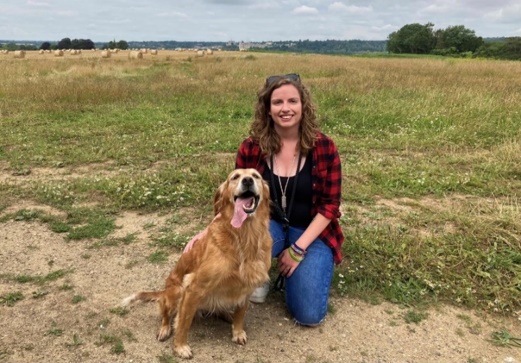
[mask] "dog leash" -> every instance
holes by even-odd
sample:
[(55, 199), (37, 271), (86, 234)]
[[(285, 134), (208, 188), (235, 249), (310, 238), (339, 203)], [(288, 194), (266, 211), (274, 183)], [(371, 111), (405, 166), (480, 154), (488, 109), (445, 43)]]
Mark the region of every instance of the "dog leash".
[[(287, 213), (283, 210), (279, 204), (279, 203), (276, 191), (274, 194), (275, 203), (274, 203), (276, 212), (282, 219), (284, 221), (283, 228), (285, 235), (285, 246), (290, 244), (289, 239), (289, 220), (292, 208), (297, 187), (298, 178), (300, 170), (301, 162), (301, 153), (299, 150), (298, 158), (297, 167), (292, 191)], [(280, 272), (276, 280), (274, 287), (275, 290), (280, 291), (284, 291), (284, 278)], [(274, 171), (274, 164), (273, 155), (271, 155), (270, 160), (271, 168), (270, 177), (272, 186), (275, 186)]]

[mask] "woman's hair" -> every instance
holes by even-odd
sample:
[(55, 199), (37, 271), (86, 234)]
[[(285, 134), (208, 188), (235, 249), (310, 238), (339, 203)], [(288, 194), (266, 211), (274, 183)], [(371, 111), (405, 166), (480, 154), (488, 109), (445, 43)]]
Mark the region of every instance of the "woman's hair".
[(311, 98), (309, 91), (300, 81), (300, 79), (292, 79), (282, 76), (275, 81), (270, 82), (266, 81), (265, 85), (258, 91), (258, 99), (255, 108), (255, 117), (250, 129), (250, 137), (258, 142), (263, 153), (267, 156), (275, 154), (279, 152), (281, 148), (281, 140), (274, 127), (274, 122), (270, 115), (271, 97), (274, 90), (279, 88), (284, 85), (293, 85), (298, 91), (300, 96), (302, 107), (302, 118), (300, 123), (299, 132), (300, 137), (299, 144), (300, 151), (305, 155), (312, 149), (318, 130), (318, 124), (316, 118), (316, 108)]

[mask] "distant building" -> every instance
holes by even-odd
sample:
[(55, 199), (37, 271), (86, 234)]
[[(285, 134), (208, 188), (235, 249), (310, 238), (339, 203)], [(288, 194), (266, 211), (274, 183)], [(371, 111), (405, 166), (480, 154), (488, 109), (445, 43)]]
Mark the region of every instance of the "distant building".
[(239, 45), (239, 51), (245, 51), (249, 50), (252, 46), (252, 43), (248, 42), (240, 42)]

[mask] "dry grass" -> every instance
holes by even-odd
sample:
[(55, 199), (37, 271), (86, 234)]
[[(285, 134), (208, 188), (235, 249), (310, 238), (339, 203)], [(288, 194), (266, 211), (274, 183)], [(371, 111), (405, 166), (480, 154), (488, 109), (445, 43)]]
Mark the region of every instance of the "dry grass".
[[(344, 172), (342, 224), (347, 236), (345, 246), (346, 262), (338, 268), (335, 283), (338, 292), (361, 295), (377, 293), (390, 300), (413, 304), (424, 300), (437, 299), (509, 313), (521, 310), (521, 214), (518, 200), (521, 189), (521, 117), (519, 109), (521, 82), (521, 62), (431, 58), (366, 58), (314, 55), (220, 52), (202, 58), (187, 52), (159, 51), (159, 56), (146, 55), (140, 60), (129, 61), (125, 51), (103, 60), (98, 51), (60, 57), (28, 51), (25, 60), (0, 55), (0, 121), (3, 131), (0, 152), (0, 209), (27, 199), (73, 213), (75, 206), (95, 205), (101, 215), (134, 209), (152, 211), (198, 208), (201, 214), (210, 213), (209, 201), (216, 186), (233, 166), (233, 158), (238, 144), (247, 134), (257, 91), (267, 75), (298, 72), (311, 90), (318, 107), (323, 131), (334, 138), (340, 150)], [(89, 165), (94, 165), (96, 173), (89, 172)]]

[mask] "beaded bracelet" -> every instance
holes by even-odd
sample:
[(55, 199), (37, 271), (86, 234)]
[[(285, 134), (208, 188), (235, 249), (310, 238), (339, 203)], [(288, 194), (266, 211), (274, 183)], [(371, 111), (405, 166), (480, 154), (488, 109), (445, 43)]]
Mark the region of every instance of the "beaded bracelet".
[(294, 253), (292, 248), (288, 248), (288, 252), (291, 258), (295, 261), (300, 263), (304, 258), (304, 256), (298, 256)]
[(306, 253), (306, 251), (294, 243), (295, 244), (291, 244), (291, 249), (292, 247), (293, 251), (299, 255), (304, 256)]

